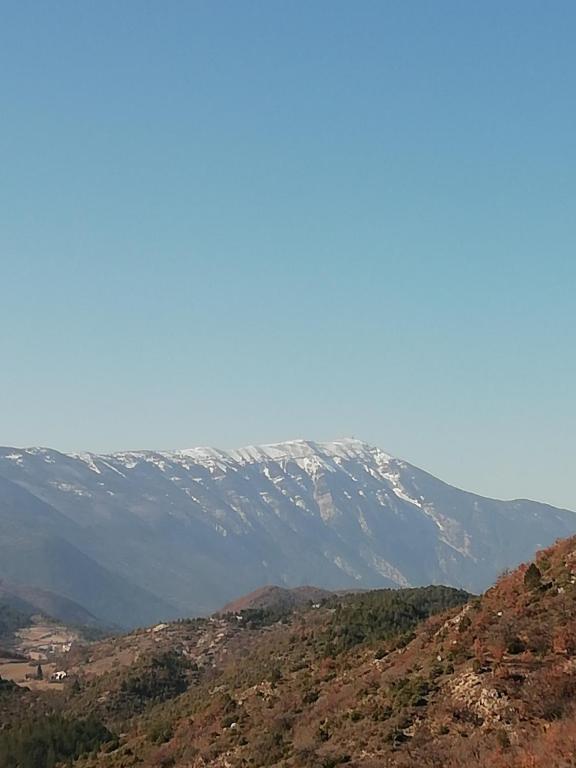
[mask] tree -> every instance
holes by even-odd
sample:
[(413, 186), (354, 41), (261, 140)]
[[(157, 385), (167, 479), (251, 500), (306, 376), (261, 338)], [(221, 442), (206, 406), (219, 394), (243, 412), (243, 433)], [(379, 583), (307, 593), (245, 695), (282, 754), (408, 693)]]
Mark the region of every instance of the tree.
[(50, 744), (47, 751), (45, 759), (45, 764), (46, 768), (54, 768), (56, 764), (57, 759), (53, 744)]
[(36, 672), (36, 679), (39, 680), (43, 680), (43, 673), (42, 666), (39, 664), (38, 664)]
[(541, 584), (541, 572), (539, 568), (532, 562), (524, 574), (524, 584), (527, 589), (534, 589), (538, 588)]

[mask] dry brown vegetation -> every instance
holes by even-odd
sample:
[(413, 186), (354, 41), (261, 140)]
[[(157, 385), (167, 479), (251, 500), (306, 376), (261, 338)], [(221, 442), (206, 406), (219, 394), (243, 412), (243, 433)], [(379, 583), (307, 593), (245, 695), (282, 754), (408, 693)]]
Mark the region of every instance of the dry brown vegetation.
[[(268, 625), (260, 613), (246, 622), (231, 617), (172, 624), (95, 644), (76, 661), (74, 690), (70, 683), (61, 704), (70, 717), (89, 711), (122, 737), (79, 759), (75, 764), (84, 768), (176, 767), (183, 768), (274, 766), (285, 768), (382, 767), (464, 768), (470, 766), (493, 768), (559, 768), (576, 764), (576, 539), (570, 539), (538, 554), (534, 567), (524, 566), (504, 576), (483, 596), (421, 622), (410, 635), (405, 631), (410, 609), (386, 600), (363, 595), (335, 599), (318, 608), (309, 607)], [(394, 616), (395, 628), (388, 631), (383, 616)]]

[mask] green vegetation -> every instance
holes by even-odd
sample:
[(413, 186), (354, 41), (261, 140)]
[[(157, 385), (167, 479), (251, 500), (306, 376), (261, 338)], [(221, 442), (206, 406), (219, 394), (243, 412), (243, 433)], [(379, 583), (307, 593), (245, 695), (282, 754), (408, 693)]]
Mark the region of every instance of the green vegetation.
[(412, 706), (422, 706), (426, 704), (428, 695), (431, 693), (432, 688), (430, 683), (421, 677), (415, 676), (413, 677), (404, 677), (397, 680), (391, 685), (391, 689), (393, 696), (393, 700), (396, 705), (401, 707)]
[(14, 632), (20, 628), (28, 625), (30, 618), (30, 614), (13, 606), (8, 602), (4, 601), (0, 601), (0, 640), (5, 640), (10, 639)]
[(280, 605), (264, 608), (251, 608), (242, 610), (238, 615), (241, 617), (237, 622), (240, 627), (251, 629), (259, 629), (273, 624), (279, 621), (286, 621), (293, 612), (293, 608), (289, 606)]
[(410, 633), (419, 622), (441, 611), (465, 604), (472, 596), (465, 591), (441, 586), (431, 586), (422, 588), (392, 590), (381, 590), (348, 596), (338, 603), (329, 632), (328, 644), (337, 654), (363, 642), (378, 642), (404, 636), (410, 640)]
[[(189, 765), (229, 765), (239, 768), (286, 766), (293, 768), (336, 768), (347, 763), (368, 768), (425, 766), (429, 768), (521, 768), (544, 765), (549, 752), (557, 757), (545, 765), (563, 768), (576, 750), (576, 538), (545, 552), (537, 561), (539, 573), (522, 566), (477, 600), (462, 591), (443, 587), (378, 591), (334, 597), (316, 609), (263, 608), (213, 619), (175, 622), (157, 632), (141, 631), (94, 646), (95, 665), (111, 656), (114, 662), (98, 676), (82, 675), (82, 661), (76, 689), (30, 691), (0, 682), (0, 768), (166, 768)], [(89, 712), (103, 723), (77, 719)], [(417, 626), (445, 608), (454, 610)], [(121, 745), (106, 728), (123, 735)]]
[(0, 735), (0, 768), (53, 768), (58, 763), (75, 759), (85, 753), (97, 750), (106, 742), (113, 742), (114, 736), (103, 724), (93, 719), (79, 720), (72, 720), (56, 715), (52, 715), (44, 718), (26, 721)]
[(525, 573), (524, 578), (524, 584), (527, 589), (534, 589), (538, 588), (541, 584), (541, 571), (535, 563), (531, 563)]
[(165, 719), (159, 719), (157, 720), (152, 720), (147, 731), (147, 735), (150, 741), (157, 744), (161, 744), (169, 741), (173, 734), (173, 724)]
[(112, 636), (118, 634), (118, 630), (106, 629), (96, 626), (78, 625), (74, 625), (67, 625), (71, 629), (77, 631), (82, 640), (89, 642), (95, 642)]
[(147, 705), (168, 700), (184, 692), (188, 686), (188, 672), (191, 668), (189, 663), (182, 655), (169, 651), (155, 656), (133, 669), (122, 681), (115, 703), (115, 709), (122, 711), (127, 714), (141, 712)]
[(18, 686), (10, 680), (4, 679), (0, 675), (0, 695), (3, 693), (8, 691), (13, 692), (19, 690)]

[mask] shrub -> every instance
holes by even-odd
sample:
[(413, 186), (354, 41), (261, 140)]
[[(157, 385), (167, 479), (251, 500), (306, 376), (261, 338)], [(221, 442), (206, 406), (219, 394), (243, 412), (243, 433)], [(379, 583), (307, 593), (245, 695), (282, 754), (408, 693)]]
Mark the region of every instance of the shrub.
[(304, 704), (311, 704), (317, 701), (319, 697), (319, 691), (312, 689), (305, 692), (302, 699)]
[(148, 737), (153, 743), (160, 744), (167, 742), (172, 738), (173, 732), (173, 728), (172, 724), (164, 720), (155, 720), (150, 726), (148, 730)]
[(426, 680), (417, 676), (410, 678), (401, 678), (393, 683), (391, 687), (395, 704), (401, 706), (420, 706), (424, 705), (431, 690), (430, 683)]
[(524, 586), (528, 589), (532, 590), (538, 588), (541, 584), (541, 572), (539, 568), (534, 564), (536, 563), (531, 563), (524, 575)]
[(258, 766), (271, 766), (283, 759), (286, 755), (287, 746), (281, 733), (269, 731), (263, 731), (252, 744), (253, 750), (258, 758)]
[(532, 714), (545, 720), (550, 721), (560, 719), (572, 708), (576, 692), (576, 676), (560, 672), (551, 673), (547, 672), (532, 679), (528, 685), (524, 686), (522, 693), (522, 697), (527, 704)]
[(444, 669), (441, 663), (435, 662), (430, 669), (429, 673), (429, 677), (431, 680), (435, 679), (439, 677), (444, 673)]
[(510, 654), (515, 655), (522, 653), (526, 650), (526, 645), (519, 637), (515, 636), (508, 640), (506, 651)]
[(503, 729), (499, 729), (496, 733), (496, 738), (497, 742), (501, 748), (505, 750), (510, 748), (511, 744), (509, 736), (507, 732)]

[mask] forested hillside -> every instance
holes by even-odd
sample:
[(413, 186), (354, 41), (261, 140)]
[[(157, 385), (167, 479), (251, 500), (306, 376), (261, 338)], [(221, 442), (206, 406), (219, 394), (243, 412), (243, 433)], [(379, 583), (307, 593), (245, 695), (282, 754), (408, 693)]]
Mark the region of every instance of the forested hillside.
[[(277, 768), (332, 768), (343, 765), (366, 768), (423, 766), (427, 768), (564, 768), (570, 765), (576, 746), (576, 539), (569, 539), (539, 553), (535, 561), (503, 576), (480, 598), (444, 586), (335, 596), (299, 607), (248, 608), (244, 612), (164, 624), (87, 645), (70, 658), (66, 691), (51, 698), (7, 686), (0, 698), (6, 706), (0, 750), (6, 765), (47, 768), (46, 753), (72, 760), (77, 768), (173, 767), (177, 768), (273, 766)], [(21, 755), (34, 743), (49, 744), (51, 750), (27, 764)]]

